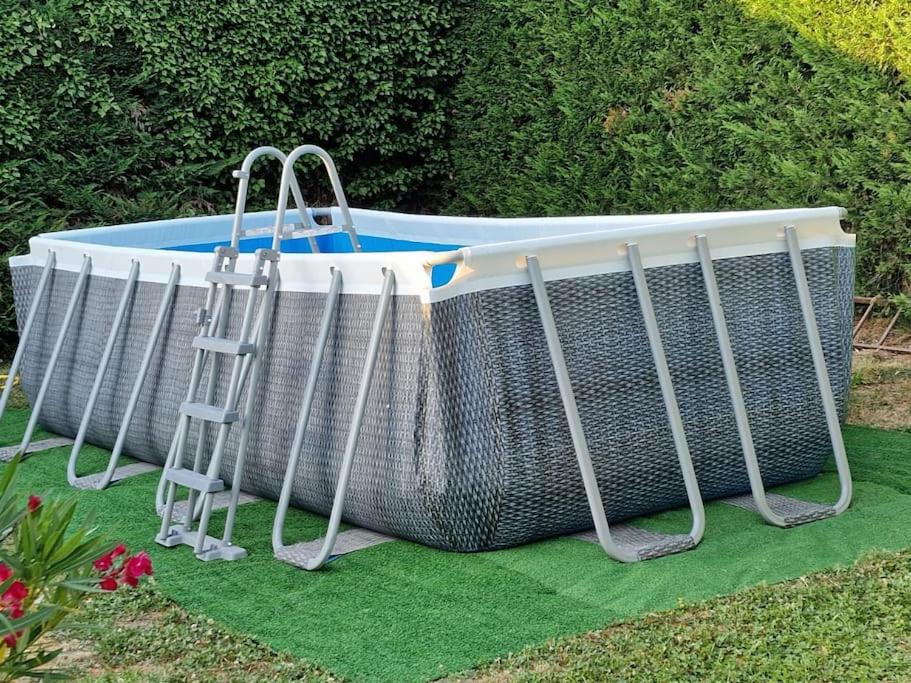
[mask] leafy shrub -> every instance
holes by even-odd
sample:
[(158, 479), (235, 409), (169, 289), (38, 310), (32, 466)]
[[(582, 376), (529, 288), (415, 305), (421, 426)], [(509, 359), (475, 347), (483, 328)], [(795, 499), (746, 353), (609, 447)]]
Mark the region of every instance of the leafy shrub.
[[(470, 63), (456, 90), (449, 211), (500, 215), (674, 212), (841, 204), (849, 209), (848, 224), (858, 232), (858, 287), (868, 292), (894, 292), (911, 287), (911, 90), (893, 66), (911, 64), (911, 37), (905, 0), (796, 2), (785, 0), (610, 0), (480, 0), (460, 39), (469, 47)], [(815, 29), (801, 31), (762, 19), (760, 13), (794, 24), (817, 21)], [(818, 41), (834, 28), (839, 44), (850, 48), (848, 54)], [(870, 12), (871, 22), (852, 20), (851, 15)], [(888, 5), (894, 15), (887, 22), (879, 13)]]
[[(278, 3), (255, 0), (53, 0), (18, 3), (0, 15), (0, 252), (7, 256), (24, 251), (28, 236), (55, 229), (231, 210), (234, 187), (229, 171), (254, 145), (271, 144), (286, 149), (308, 141), (323, 145), (334, 155), (352, 201), (389, 205), (407, 202), (411, 193), (444, 168), (445, 91), (459, 62), (450, 58), (450, 30), (457, 0), (433, 2), (422, 0), (286, 0)], [(13, 318), (7, 275), (0, 289), (0, 336), (9, 337)], [(272, 206), (274, 191), (261, 178), (251, 186), (251, 208)], [(312, 194), (329, 189), (320, 173), (303, 178)]]
[(25, 676), (44, 678), (60, 675), (46, 667), (60, 652), (43, 648), (41, 639), (54, 629), (93, 592), (100, 590), (113, 591), (121, 585), (136, 586), (141, 578), (152, 574), (151, 562), (145, 552), (130, 556), (122, 545), (108, 551), (108, 543), (91, 521), (75, 522), (75, 501), (44, 501), (38, 496), (30, 495), (24, 505), (15, 489), (17, 460), (5, 467), (0, 478), (0, 681), (13, 681)]

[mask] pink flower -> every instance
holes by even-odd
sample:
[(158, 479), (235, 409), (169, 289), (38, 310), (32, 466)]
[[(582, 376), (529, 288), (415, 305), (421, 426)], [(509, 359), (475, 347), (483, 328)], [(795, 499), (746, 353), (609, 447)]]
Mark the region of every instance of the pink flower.
[(22, 631), (17, 631), (19, 632), (9, 634), (3, 637), (3, 641), (10, 649), (15, 647), (19, 637), (22, 635)]
[(7, 590), (2, 594), (2, 601), (5, 603), (19, 603), (27, 597), (29, 592), (28, 589), (23, 582), (17, 580), (13, 582)]
[[(133, 579), (137, 579), (144, 575), (152, 576), (153, 572), (151, 560), (146, 552), (142, 551), (124, 561), (124, 565), (126, 576)], [(131, 582), (130, 585), (136, 585)]]
[(126, 548), (124, 544), (120, 544), (111, 551), (110, 555), (115, 558), (126, 553)]
[(106, 571), (111, 568), (112, 564), (112, 557), (111, 552), (102, 556), (93, 562), (93, 565), (96, 571), (102, 572)]
[(109, 576), (102, 579), (99, 585), (102, 590), (107, 591), (115, 591), (118, 586), (117, 580), (110, 576)]
[(0, 563), (0, 583), (7, 581), (13, 574), (12, 570), (9, 566), (4, 563)]
[(36, 495), (31, 495), (28, 500), (28, 508), (29, 512), (34, 512), (42, 505), (42, 501), (40, 497)]

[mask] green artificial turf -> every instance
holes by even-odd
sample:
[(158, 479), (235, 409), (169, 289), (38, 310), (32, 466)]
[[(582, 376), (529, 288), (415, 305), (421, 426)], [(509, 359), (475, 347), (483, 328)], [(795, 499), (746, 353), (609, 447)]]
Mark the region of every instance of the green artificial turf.
[[(911, 547), (911, 435), (849, 426), (845, 433), (855, 479), (855, 505), (841, 517), (787, 530), (772, 528), (751, 513), (718, 502), (707, 505), (707, 536), (695, 551), (629, 566), (610, 560), (596, 545), (572, 539), (555, 539), (511, 550), (468, 555), (443, 552), (400, 541), (381, 545), (341, 558), (319, 573), (307, 573), (272, 560), (270, 542), (274, 504), (260, 501), (240, 508), (234, 539), (250, 551), (250, 558), (236, 563), (203, 563), (195, 560), (188, 548), (163, 549), (153, 543), (159, 520), (154, 513), (155, 473), (137, 477), (103, 491), (75, 492), (65, 484), (66, 447), (35, 455), (23, 465), (20, 482), (23, 491), (79, 496), (81, 512), (95, 511), (98, 521), (133, 549), (144, 548), (152, 553), (161, 590), (189, 609), (209, 616), (266, 644), (315, 663), (339, 675), (356, 680), (422, 680), (465, 669), (489, 659), (556, 636), (589, 630), (689, 601), (732, 592), (765, 581), (778, 581), (835, 565), (851, 563), (867, 550)], [(837, 494), (837, 478), (830, 472), (811, 481), (780, 489), (817, 500), (832, 500)], [(326, 522), (313, 514), (291, 510), (287, 526), (288, 537), (302, 540), (319, 537)], [(675, 511), (650, 517), (645, 525), (668, 530), (688, 528), (688, 512)], [(27, 413), (15, 410), (7, 416), (0, 441), (15, 442)], [(100, 467), (107, 457), (103, 450), (86, 447), (80, 468)], [(224, 513), (215, 515), (212, 532), (218, 532)]]

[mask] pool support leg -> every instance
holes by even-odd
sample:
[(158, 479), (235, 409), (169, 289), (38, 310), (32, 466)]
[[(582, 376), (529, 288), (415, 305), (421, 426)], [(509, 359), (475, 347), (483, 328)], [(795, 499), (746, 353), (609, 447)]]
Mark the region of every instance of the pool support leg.
[(635, 528), (625, 524), (616, 525), (613, 533), (606, 516), (601, 495), (567, 367), (541, 267), (536, 256), (527, 256), (526, 261), (542, 326), (550, 355), (593, 520), (598, 543), (610, 557), (623, 562), (634, 562), (692, 549), (701, 541), (705, 523), (704, 510), (688, 449), (651, 302), (637, 246), (632, 243), (627, 246), (635, 285), (661, 386), (666, 409), (669, 417), (693, 519), (691, 531), (685, 535), (665, 535)]

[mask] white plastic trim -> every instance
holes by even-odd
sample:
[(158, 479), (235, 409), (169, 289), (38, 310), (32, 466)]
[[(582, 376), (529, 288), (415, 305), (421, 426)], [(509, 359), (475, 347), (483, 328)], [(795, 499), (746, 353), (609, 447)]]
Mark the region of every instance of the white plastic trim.
[[(392, 267), (397, 275), (396, 295), (418, 295), (424, 303), (439, 301), (471, 292), (527, 284), (524, 255), (537, 254), (547, 281), (629, 270), (625, 247), (628, 242), (638, 242), (645, 267), (697, 262), (693, 237), (698, 233), (710, 237), (716, 259), (786, 251), (783, 226), (796, 225), (803, 249), (831, 246), (854, 246), (854, 236), (840, 230), (844, 209), (830, 208), (644, 216), (502, 219), (431, 216), (351, 209), (355, 227), (362, 234), (416, 241), (469, 245), (451, 252), (371, 252), (336, 254), (283, 254), (281, 262), (281, 290), (327, 292), (329, 268), (337, 268), (344, 273), (346, 293), (375, 294), (377, 268)], [(181, 285), (206, 287), (205, 275), (211, 267), (211, 253), (168, 250), (164, 247), (229, 240), (232, 215), (153, 222), (42, 234), (30, 240), (30, 254), (10, 259), (11, 266), (42, 265), (49, 248), (55, 249), (58, 269), (78, 272), (86, 252), (93, 258), (93, 274), (126, 280), (133, 257), (142, 261), (140, 281), (165, 283), (174, 262), (181, 266)], [(428, 261), (459, 262), (453, 279), (443, 287), (431, 288)], [(266, 227), (273, 224), (275, 211), (246, 214), (244, 227)], [(254, 254), (243, 254), (237, 265), (238, 272), (250, 272)], [(299, 220), (299, 213), (289, 211), (287, 220)]]

